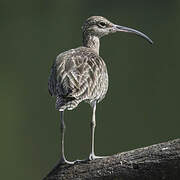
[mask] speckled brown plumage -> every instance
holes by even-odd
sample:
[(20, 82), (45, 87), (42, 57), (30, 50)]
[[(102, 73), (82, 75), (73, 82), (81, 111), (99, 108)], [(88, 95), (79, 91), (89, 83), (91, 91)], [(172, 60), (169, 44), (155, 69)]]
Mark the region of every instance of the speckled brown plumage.
[(81, 101), (85, 101), (91, 104), (94, 101), (100, 102), (104, 97), (107, 91), (108, 87), (108, 76), (106, 66), (102, 58), (95, 52), (89, 48), (85, 47), (78, 47), (80, 48), (72, 49), (60, 54), (55, 61), (52, 67), (50, 76), (49, 81), (49, 90), (50, 94), (56, 96), (57, 100), (56, 101), (56, 107), (58, 110), (62, 110), (66, 109), (70, 110), (76, 107)]

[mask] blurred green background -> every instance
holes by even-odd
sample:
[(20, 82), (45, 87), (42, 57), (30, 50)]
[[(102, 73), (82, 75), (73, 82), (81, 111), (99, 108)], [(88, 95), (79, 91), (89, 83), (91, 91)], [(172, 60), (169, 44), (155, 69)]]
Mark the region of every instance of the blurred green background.
[[(96, 155), (109, 155), (120, 152), (165, 141), (179, 137), (180, 119), (180, 86), (179, 82), (180, 74), (180, 55), (179, 51), (180, 29), (180, 9), (178, 0), (166, 1), (142, 1), (117, 1), (113, 0), (109, 1), (57, 0), (33, 0), (29, 1), (19, 0), (0, 0), (0, 74), (1, 81), (0, 92), (1, 125), (0, 130), (1, 134), (0, 138), (1, 142), (0, 154), (1, 164), (1, 172), (0, 179), (37, 180), (42, 179), (60, 158), (60, 141), (59, 114), (54, 107), (55, 100), (49, 96), (47, 89), (47, 81), (51, 65), (56, 56), (61, 52), (81, 45), (81, 27), (86, 18), (92, 15), (102, 15), (117, 24), (124, 25), (145, 32), (154, 42), (153, 46), (143, 39), (126, 33), (118, 33), (105, 37), (101, 41), (100, 55), (105, 59), (108, 68), (110, 83), (107, 96), (97, 107)], [(88, 158), (90, 147), (90, 131), (91, 109), (88, 104), (83, 103), (73, 111), (68, 111), (64, 114), (67, 128), (65, 143), (66, 153), (69, 160)]]

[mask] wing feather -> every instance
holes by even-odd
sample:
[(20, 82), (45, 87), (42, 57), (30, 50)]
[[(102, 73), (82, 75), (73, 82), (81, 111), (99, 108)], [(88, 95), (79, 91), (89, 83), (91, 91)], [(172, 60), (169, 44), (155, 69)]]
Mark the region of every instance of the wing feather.
[(74, 50), (67, 51), (59, 55), (51, 68), (51, 72), (49, 78), (48, 86), (50, 94), (56, 96), (65, 98), (70, 97), (75, 99), (79, 102), (83, 100), (91, 100), (96, 99), (98, 100), (102, 98), (106, 92), (108, 87), (108, 79), (106, 66), (102, 59), (96, 53), (82, 47)]

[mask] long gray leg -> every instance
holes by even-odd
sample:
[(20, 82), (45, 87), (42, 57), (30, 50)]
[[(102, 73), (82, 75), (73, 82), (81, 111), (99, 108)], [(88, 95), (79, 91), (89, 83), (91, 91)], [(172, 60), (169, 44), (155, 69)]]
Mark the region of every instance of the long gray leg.
[(65, 157), (64, 148), (64, 140), (65, 130), (66, 126), (65, 128), (64, 117), (64, 111), (60, 111), (60, 120), (61, 124), (60, 122), (61, 134), (61, 158), (60, 163), (74, 164), (74, 162), (67, 161)]
[(91, 152), (89, 158), (90, 160), (94, 159), (95, 155), (94, 150), (94, 137), (95, 133), (96, 121), (95, 117), (96, 109), (96, 102), (94, 102), (93, 105), (93, 112), (91, 124)]
[(96, 102), (97, 101), (93, 102), (92, 106), (93, 108), (93, 112), (91, 124), (91, 152), (89, 156), (89, 160), (92, 160), (100, 158), (105, 158), (109, 156), (96, 156), (94, 152), (94, 140), (95, 134), (96, 120), (95, 116), (96, 110)]
[(94, 149), (94, 139), (95, 133), (96, 121), (95, 117), (96, 109), (96, 102), (97, 101), (93, 102), (92, 107), (93, 108), (93, 112), (91, 124), (91, 152), (89, 156), (89, 160), (93, 160), (94, 159), (99, 158), (101, 157), (95, 156)]

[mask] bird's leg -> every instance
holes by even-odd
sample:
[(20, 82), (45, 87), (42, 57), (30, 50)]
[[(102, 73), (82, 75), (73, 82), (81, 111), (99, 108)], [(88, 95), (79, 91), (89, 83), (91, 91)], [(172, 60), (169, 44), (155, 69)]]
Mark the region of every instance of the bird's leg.
[(61, 133), (61, 158), (60, 163), (63, 164), (67, 163), (68, 164), (74, 164), (74, 162), (67, 161), (65, 157), (64, 148), (64, 138), (65, 130), (66, 126), (65, 128), (64, 117), (64, 111), (60, 111), (60, 117), (61, 125), (60, 123)]
[(98, 156), (95, 156), (94, 149), (94, 137), (95, 133), (96, 121), (95, 117), (96, 109), (96, 102), (97, 101), (93, 102), (92, 106), (93, 108), (93, 112), (91, 124), (91, 152), (89, 156), (89, 160), (93, 160), (98, 158), (102, 158)]
[(95, 117), (96, 107), (96, 102), (94, 102), (93, 105), (93, 112), (91, 124), (91, 152), (89, 156), (89, 160), (93, 160), (95, 156), (94, 149), (94, 137), (95, 131), (96, 121)]

